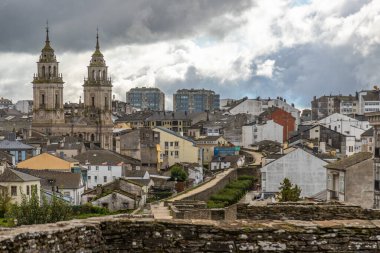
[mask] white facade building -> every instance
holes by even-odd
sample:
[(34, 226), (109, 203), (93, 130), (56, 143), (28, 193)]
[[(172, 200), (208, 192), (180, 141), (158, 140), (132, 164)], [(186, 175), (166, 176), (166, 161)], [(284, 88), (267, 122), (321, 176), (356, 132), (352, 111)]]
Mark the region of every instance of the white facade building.
[(276, 141), (277, 142), (282, 143), (283, 139), (283, 126), (280, 125), (276, 123), (272, 120), (270, 120), (263, 124), (254, 124), (246, 125), (242, 127), (242, 144), (244, 147), (248, 147), (252, 144), (254, 144), (261, 141), (266, 140)]
[(98, 185), (102, 185), (110, 182), (115, 180), (116, 179), (121, 177), (123, 169), (122, 170), (122, 165), (88, 165), (83, 168), (87, 168), (87, 187), (89, 188), (93, 188), (97, 186)]
[(25, 114), (32, 113), (33, 103), (33, 101), (31, 100), (19, 100), (21, 101), (17, 101), (15, 105), (15, 109)]
[(297, 184), (301, 189), (301, 196), (305, 197), (309, 197), (326, 190), (326, 170), (324, 167), (327, 163), (327, 162), (300, 148), (298, 148), (261, 168), (261, 184), (263, 192), (280, 192), (279, 188), (285, 177), (288, 178), (292, 184)]
[(277, 107), (291, 114), (295, 119), (296, 129), (300, 123), (300, 111), (292, 105), (288, 104), (285, 99), (281, 98), (277, 98), (275, 99), (246, 99), (238, 104), (229, 109), (229, 112), (234, 115), (241, 113), (251, 114), (252, 115), (257, 116), (271, 107)]

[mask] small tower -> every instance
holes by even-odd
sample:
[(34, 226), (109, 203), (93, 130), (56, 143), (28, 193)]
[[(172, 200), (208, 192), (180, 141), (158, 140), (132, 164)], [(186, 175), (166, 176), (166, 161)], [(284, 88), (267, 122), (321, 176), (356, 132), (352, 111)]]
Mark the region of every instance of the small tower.
[(98, 132), (91, 136), (90, 141), (99, 142), (103, 148), (109, 149), (112, 148), (112, 128), (113, 126), (111, 114), (112, 92), (112, 87), (111, 78), (108, 77), (108, 67), (107, 67), (102, 53), (100, 52), (98, 31), (96, 37), (96, 46), (89, 65), (88, 67), (87, 80), (85, 77), (83, 88), (84, 86), (84, 115), (91, 123), (97, 125)]
[(34, 128), (43, 132), (48, 132), (51, 130), (51, 126), (65, 122), (63, 104), (63, 85), (62, 74), (59, 74), (59, 61), (58, 63), (53, 49), (50, 45), (49, 34), (49, 28), (47, 25), (46, 30), (46, 36), (45, 45), (41, 51), (41, 54), (37, 63), (37, 74), (34, 74), (33, 85), (33, 128)]

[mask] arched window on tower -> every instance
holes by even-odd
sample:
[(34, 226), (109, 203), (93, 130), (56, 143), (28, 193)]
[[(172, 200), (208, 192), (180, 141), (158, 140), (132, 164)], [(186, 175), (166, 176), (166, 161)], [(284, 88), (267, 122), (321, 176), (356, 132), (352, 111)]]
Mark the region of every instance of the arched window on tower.
[(45, 66), (42, 66), (42, 77), (45, 77)]
[(91, 134), (91, 141), (94, 142), (95, 141), (95, 137), (94, 134)]
[(106, 80), (106, 74), (105, 70), (103, 70), (103, 74), (102, 77), (103, 75), (103, 80)]
[(102, 73), (100, 69), (98, 72), (98, 79), (101, 80), (102, 80)]
[(48, 76), (51, 77), (51, 66), (49, 66), (48, 69)]
[(55, 94), (55, 107), (58, 108), (59, 108), (59, 103), (58, 94)]
[(93, 70), (92, 73), (92, 79), (95, 80), (95, 70)]
[(104, 107), (106, 109), (108, 109), (108, 99), (109, 98), (105, 97), (105, 101), (103, 102), (105, 102)]
[(45, 95), (43, 94), (41, 94), (41, 104), (43, 108), (45, 105)]
[(94, 108), (95, 104), (95, 98), (93, 95), (91, 98), (91, 104)]
[(56, 65), (55, 67), (54, 65), (53, 70), (53, 76), (56, 77), (57, 75)]

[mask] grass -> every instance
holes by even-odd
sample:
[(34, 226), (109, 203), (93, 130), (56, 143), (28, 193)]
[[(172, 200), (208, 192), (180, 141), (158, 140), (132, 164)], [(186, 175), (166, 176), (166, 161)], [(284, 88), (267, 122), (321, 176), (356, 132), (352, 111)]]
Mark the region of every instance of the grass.
[(15, 226), (12, 220), (10, 219), (4, 218), (0, 218), (0, 227), (13, 227)]

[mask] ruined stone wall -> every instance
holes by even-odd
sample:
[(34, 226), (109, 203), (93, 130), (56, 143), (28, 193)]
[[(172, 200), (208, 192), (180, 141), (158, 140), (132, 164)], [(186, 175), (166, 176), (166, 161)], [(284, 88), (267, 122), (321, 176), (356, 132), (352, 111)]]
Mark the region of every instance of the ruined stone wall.
[(317, 204), (311, 203), (307, 204), (297, 203), (292, 204), (290, 203), (277, 203), (275, 204), (270, 204), (263, 206), (249, 206), (246, 204), (237, 204), (237, 219), (262, 220), (334, 220), (357, 219), (367, 219), (369, 220), (380, 219), (380, 210), (364, 209), (358, 206), (323, 204)]
[(361, 220), (349, 221), (316, 221), (312, 222), (304, 221), (271, 221), (255, 222), (239, 221), (226, 223), (211, 221), (181, 221), (177, 220), (165, 221), (155, 221), (151, 219), (134, 219), (107, 217), (51, 224), (34, 226), (26, 226), (14, 229), (0, 231), (0, 252), (26, 252), (30, 253), (41, 252), (131, 252), (302, 252), (380, 252), (380, 220), (372, 221)]

